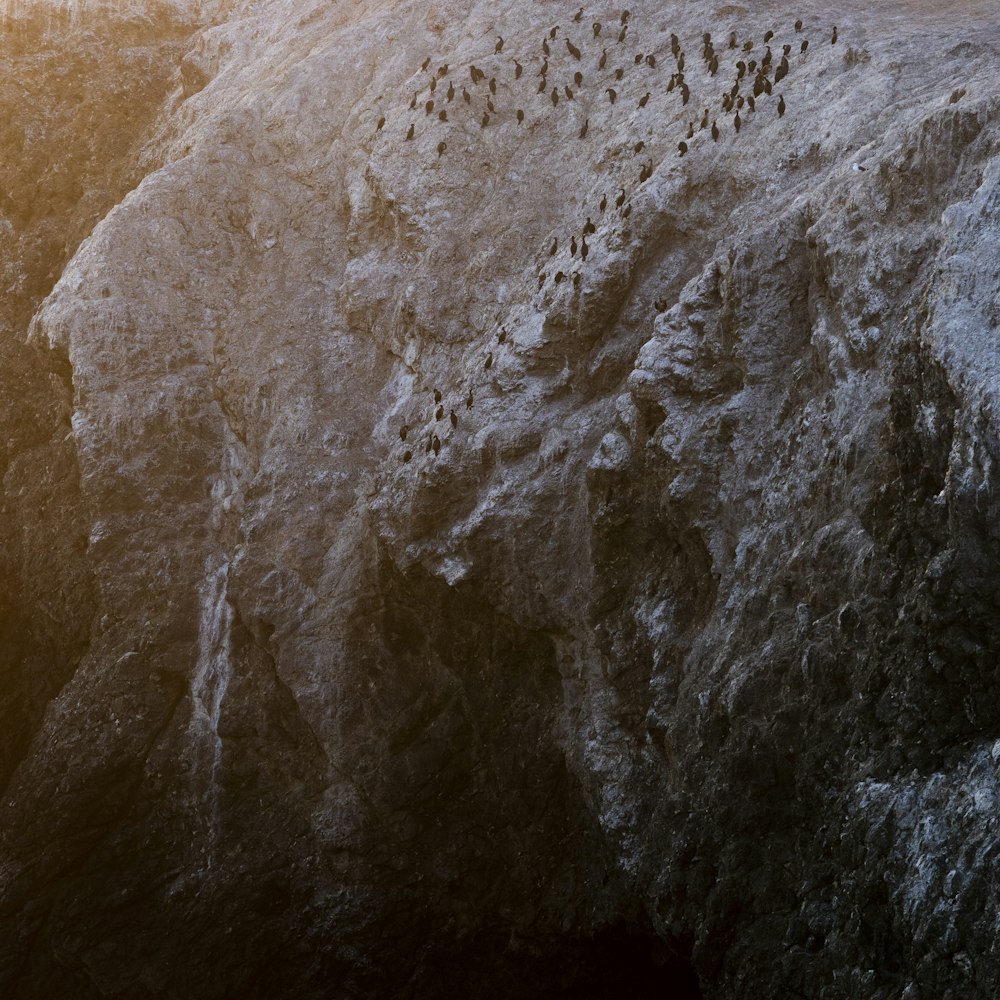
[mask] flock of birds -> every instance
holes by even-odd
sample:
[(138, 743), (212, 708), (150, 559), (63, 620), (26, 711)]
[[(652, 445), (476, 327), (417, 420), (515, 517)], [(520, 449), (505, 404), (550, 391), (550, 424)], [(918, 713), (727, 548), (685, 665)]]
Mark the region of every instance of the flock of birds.
[[(496, 36), (492, 54), (455, 72), (447, 63), (434, 67), (431, 56), (423, 61), (409, 107), (424, 116), (409, 123), (401, 142), (412, 142), (420, 129), (444, 129), (462, 119), (477, 118), (481, 130), (511, 121), (519, 128), (574, 104), (584, 109), (578, 141), (592, 139), (589, 111), (597, 99), (624, 111), (625, 74), (642, 74), (637, 110), (669, 100), (694, 111), (676, 145), (679, 158), (690, 154), (703, 133), (716, 144), (729, 132), (734, 138), (770, 105), (779, 118), (788, 110), (784, 94), (777, 90), (807, 57), (810, 42), (803, 32), (803, 20), (795, 20), (791, 41), (779, 41), (772, 29), (765, 32), (760, 44), (733, 31), (717, 45), (710, 32), (702, 34), (694, 73), (679, 37), (671, 32), (668, 51), (631, 51), (633, 17), (623, 9), (610, 24), (586, 18), (582, 6), (573, 17), (568, 31), (555, 24), (542, 36), (536, 55), (510, 56), (503, 36)], [(555, 270), (538, 273), (538, 288), (569, 280), (578, 288), (582, 279), (578, 264), (585, 264), (599, 228), (588, 214), (584, 223), (567, 237), (554, 236), (546, 250)], [(621, 185), (601, 196), (592, 212), (606, 228), (602, 216), (626, 220), (632, 212), (631, 194), (654, 175), (654, 161), (646, 153), (630, 186)], [(420, 446), (427, 455), (439, 455), (443, 442), (435, 429), (446, 416), (453, 432), (460, 421), (454, 408), (445, 405), (440, 389), (434, 389), (433, 424)], [(698, 90), (718, 86), (706, 104), (692, 104), (693, 77), (698, 77)], [(630, 148), (636, 158), (646, 150), (646, 141), (635, 136)], [(398, 432), (404, 445), (410, 444), (411, 426), (403, 423)], [(436, 146), (438, 158), (448, 153), (448, 140), (442, 136)], [(494, 357), (491, 349), (484, 358), (484, 370), (492, 368)], [(401, 458), (407, 463), (413, 459), (412, 447), (406, 447)], [(839, 31), (833, 26), (828, 44), (837, 45)], [(380, 113), (375, 132), (383, 131), (387, 119)], [(471, 390), (464, 400), (467, 410), (475, 403)], [(507, 330), (500, 328), (498, 344), (506, 342)]]

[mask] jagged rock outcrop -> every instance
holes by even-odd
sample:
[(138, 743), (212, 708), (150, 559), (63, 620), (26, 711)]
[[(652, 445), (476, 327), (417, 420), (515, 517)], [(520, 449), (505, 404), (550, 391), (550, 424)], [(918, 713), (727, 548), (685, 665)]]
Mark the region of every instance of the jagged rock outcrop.
[(2, 62), (3, 411), (0, 618), (0, 988), (22, 998), (574, 996), (987, 998), (1000, 971), (994, 951), (1000, 613), (998, 260), (1000, 30), (988, 2), (942, 17), (920, 4), (772, 7), (640, 3), (622, 8), (530, 3), (256, 2), (215, 8), (82, 6), (54, 20), (33, 7), (7, 12)]

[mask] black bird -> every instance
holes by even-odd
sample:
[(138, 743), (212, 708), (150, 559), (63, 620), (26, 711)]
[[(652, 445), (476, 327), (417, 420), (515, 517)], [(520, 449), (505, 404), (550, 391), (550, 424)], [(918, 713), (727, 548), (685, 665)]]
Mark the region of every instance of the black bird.
[(493, 353), (489, 352), (486, 359), (484, 366), (485, 371), (491, 368), (493, 361)]
[(581, 256), (582, 260), (586, 261), (587, 257), (589, 253), (589, 247), (587, 243), (585, 236), (582, 240), (580, 248)]
[(439, 405), (435, 413), (435, 420), (441, 420), (444, 415), (444, 409), (443, 405)]
[(406, 450), (403, 455), (402, 459), (404, 463), (408, 463), (412, 458), (412, 451)]
[(720, 133), (717, 123), (717, 121), (713, 121), (711, 133), (712, 135), (713, 141), (718, 141)]
[(421, 66), (421, 71), (425, 71), (429, 66), (431, 62), (431, 57), (427, 57)]
[(729, 49), (737, 49), (737, 34), (734, 30), (729, 37)]
[(504, 40), (501, 36), (497, 36), (497, 41), (495, 47), (495, 54), (499, 54), (502, 50), (504, 45)]
[(646, 63), (652, 68), (656, 68), (656, 59), (654, 54), (648, 54), (645, 59)]
[(607, 60), (607, 51), (608, 50), (604, 49), (598, 63), (598, 68), (602, 70), (605, 68)]
[(627, 30), (627, 25), (622, 27), (619, 33), (618, 38), (618, 42), (623, 43), (626, 36)]
[(755, 79), (753, 87), (753, 95), (755, 98), (760, 96), (764, 90), (764, 85), (762, 77), (758, 75)]
[(748, 73), (754, 73), (757, 67), (757, 62), (754, 60), (750, 60), (748, 64)]
[(602, 214), (605, 211), (607, 206), (607, 195), (602, 193), (602, 197), (599, 204), (599, 209)]
[(748, 52), (752, 51), (753, 45), (752, 40), (747, 40), (743, 46), (743, 51)]
[(736, 116), (733, 120), (733, 126), (738, 133), (743, 122), (740, 121), (740, 114), (737, 110)]
[(694, 130), (693, 123), (689, 122), (688, 130), (687, 131), (686, 138), (693, 139), (694, 135)]
[(609, 96), (610, 103), (613, 105), (617, 97), (617, 92), (612, 88), (607, 88), (606, 92)]
[(764, 56), (761, 61), (761, 66), (762, 70), (766, 70), (770, 66), (772, 62), (772, 53), (769, 46), (766, 51)]
[(784, 99), (782, 94), (779, 98), (777, 107), (779, 118), (785, 113), (786, 107)]
[(437, 404), (442, 402), (442, 394), (439, 389), (435, 389), (433, 394), (434, 396), (434, 402)]
[(634, 59), (634, 64), (639, 66), (642, 62), (644, 57), (642, 53), (637, 53)]
[(621, 22), (623, 25), (627, 23), (631, 15), (630, 10), (624, 9), (621, 16)]
[(414, 139), (414, 125), (411, 123), (405, 138), (407, 141)]
[(551, 99), (553, 106), (557, 106), (559, 98), (557, 87), (553, 87), (551, 94)]
[(487, 111), (491, 114), (495, 112), (495, 109), (492, 100), (489, 98), (487, 98)]
[(732, 108), (732, 97), (728, 94), (724, 94), (721, 105), (724, 112), (729, 112)]
[(453, 99), (455, 95), (455, 89), (453, 83), (449, 83), (449, 88), (447, 92), (447, 101), (450, 103)]
[(796, 32), (800, 32), (803, 26), (803, 21), (799, 18), (795, 23), (795, 28)]
[(588, 215), (587, 221), (583, 228), (583, 235), (585, 236), (596, 232), (596, 226), (592, 222)]
[(549, 256), (553, 256), (556, 254), (558, 247), (558, 240), (555, 236), (549, 251)]
[(425, 105), (425, 114), (429, 115), (433, 111), (434, 107), (434, 100), (428, 100)]
[(600, 22), (593, 22), (593, 37), (595, 38), (599, 36), (601, 31), (602, 26)]
[(489, 84), (489, 88), (491, 93), (495, 95), (496, 93), (496, 77), (490, 79)]
[(589, 128), (589, 117), (584, 123), (579, 134), (579, 139), (585, 139), (587, 135)]
[(401, 440), (405, 442), (409, 429), (408, 424), (404, 423), (399, 430), (399, 435)]
[(666, 90), (668, 93), (672, 92), (675, 87), (676, 83), (676, 75), (672, 74), (668, 83)]
[(786, 43), (782, 45), (783, 51), (783, 55), (787, 57), (791, 52), (792, 47), (790, 43)]
[(516, 114), (517, 121), (519, 125), (523, 123), (524, 117), (524, 111), (521, 109), (517, 109)]
[(484, 112), (481, 121), (481, 128), (485, 128), (489, 125), (490, 117), (488, 112)]
[(787, 64), (783, 58), (783, 62), (779, 64), (775, 71), (774, 80), (775, 83), (780, 83), (783, 78), (787, 75)]
[(765, 44), (771, 40), (774, 35), (774, 31), (768, 30), (765, 34), (763, 40)]
[(686, 142), (682, 141), (678, 143), (679, 154), (682, 158), (688, 151), (688, 146)]
[(650, 92), (646, 92), (646, 94), (640, 99), (637, 106), (641, 108), (645, 108), (651, 95)]
[(549, 34), (549, 38), (554, 40), (559, 29), (559, 25), (555, 25), (557, 26), (552, 27)]
[(458, 417), (453, 408), (450, 412), (450, 421), (453, 428), (457, 428), (458, 422)]
[(441, 110), (438, 115), (440, 122), (447, 122), (447, 110)]
[(625, 202), (626, 197), (625, 188), (623, 187), (620, 194), (616, 199), (615, 206), (620, 209)]
[(542, 48), (543, 52), (546, 57), (550, 55), (550, 50), (547, 39), (543, 39), (542, 44)]
[(616, 68), (614, 76), (616, 81), (621, 81), (623, 77), (624, 73), (624, 68)]
[(772, 85), (770, 80), (766, 77), (763, 77), (763, 83), (764, 93), (769, 96), (771, 95), (772, 91)]
[(415, 93), (410, 103), (410, 109), (415, 111), (417, 104), (417, 93)]
[(573, 277), (573, 285), (574, 289), (579, 289), (581, 281), (581, 276), (579, 272), (576, 272)]
[(569, 39), (566, 39), (566, 45), (569, 52), (575, 59), (580, 60), (582, 55), (581, 50), (571, 43)]
[(690, 94), (690, 90), (686, 84), (681, 84), (682, 101), (682, 105), (686, 106), (689, 100)]
[(800, 53), (804, 53), (807, 51), (809, 42), (808, 43), (808, 39), (804, 39), (801, 45), (800, 49)]
[(574, 73), (574, 82), (577, 87), (581, 86), (583, 81), (583, 77), (582, 72), (578, 71)]
[(582, 18), (584, 9), (582, 6), (573, 17), (573, 21), (579, 23)]
[(469, 394), (465, 401), (467, 409), (471, 409), (473, 405), (474, 401), (474, 397), (472, 391), (470, 390)]
[(429, 90), (432, 93), (434, 93), (436, 89), (436, 77), (432, 77), (430, 81)]
[(709, 63), (709, 69), (710, 75), (714, 76), (717, 72), (719, 67), (718, 59), (714, 54)]
[(631, 203), (627, 204), (622, 212), (623, 219), (627, 219), (630, 216), (632, 209)]
[(385, 117), (383, 116), (378, 119), (376, 127), (379, 131), (384, 127), (385, 121)]
[(523, 67), (515, 58), (515, 80), (520, 78), (523, 72)]
[(709, 109), (705, 108), (700, 124), (700, 128), (704, 129), (708, 127), (709, 113)]
[(685, 65), (685, 57), (682, 52), (677, 61), (677, 67), (679, 71), (683, 72)]
[(564, 89), (567, 99), (572, 100), (573, 98), (573, 91), (569, 86), (565, 86)]
[(502, 327), (498, 335), (498, 341), (501, 345), (506, 341), (507, 333), (506, 329)]
[(537, 92), (540, 94), (545, 92), (547, 88), (547, 81), (544, 76), (540, 79), (539, 86)]
[(836, 26), (834, 26), (831, 39), (831, 44), (836, 44), (838, 39), (838, 35)]
[(438, 76), (442, 78), (448, 74), (448, 68), (449, 70), (448, 64), (443, 64), (438, 70)]
[(748, 96), (746, 100), (749, 108), (751, 112), (755, 112), (755, 98), (752, 96)]
[(741, 60), (737, 62), (736, 67), (738, 72), (737, 76), (737, 80), (741, 79), (745, 76), (747, 67), (744, 61)]
[(680, 44), (678, 36), (674, 33), (671, 33), (671, 53), (676, 58), (680, 53)]
[(554, 276), (554, 283), (559, 284), (566, 277), (562, 271), (558, 271)]
[(446, 150), (447, 146), (445, 141), (440, 141), (437, 147), (438, 156), (440, 157)]
[(441, 448), (441, 441), (435, 433), (432, 440), (433, 449), (435, 456), (439, 455)]
[(635, 144), (633, 148), (636, 155), (643, 150), (645, 146), (644, 141), (640, 140)]
[(548, 65), (548, 60), (549, 59), (545, 58), (541, 67), (536, 75), (539, 75), (543, 77), (547, 75)]
[(570, 250), (571, 248), (571, 257), (575, 258), (577, 251), (577, 241), (574, 235), (571, 239)]

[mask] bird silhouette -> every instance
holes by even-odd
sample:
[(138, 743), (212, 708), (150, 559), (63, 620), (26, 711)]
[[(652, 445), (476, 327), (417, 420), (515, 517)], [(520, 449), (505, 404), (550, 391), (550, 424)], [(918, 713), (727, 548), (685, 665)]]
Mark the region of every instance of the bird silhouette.
[(495, 47), (495, 54), (499, 54), (502, 50), (504, 45), (504, 40), (501, 36), (497, 36), (497, 41)]
[(609, 96), (610, 103), (613, 105), (617, 97), (617, 92), (612, 88), (607, 88), (606, 92)]

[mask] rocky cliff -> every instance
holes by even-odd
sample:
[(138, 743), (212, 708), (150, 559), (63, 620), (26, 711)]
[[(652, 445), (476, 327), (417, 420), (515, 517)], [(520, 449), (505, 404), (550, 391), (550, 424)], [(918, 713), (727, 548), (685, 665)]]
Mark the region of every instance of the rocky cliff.
[(632, 997), (989, 998), (1000, 975), (997, 808), (1000, 804), (1000, 21), (990, 0), (951, 6), (920, 2), (575, 5), (558, 1), (255, 0), (195, 8), (149, 3), (8, 6), (0, 20), (0, 408), (0, 990), (12, 998), (255, 998)]

